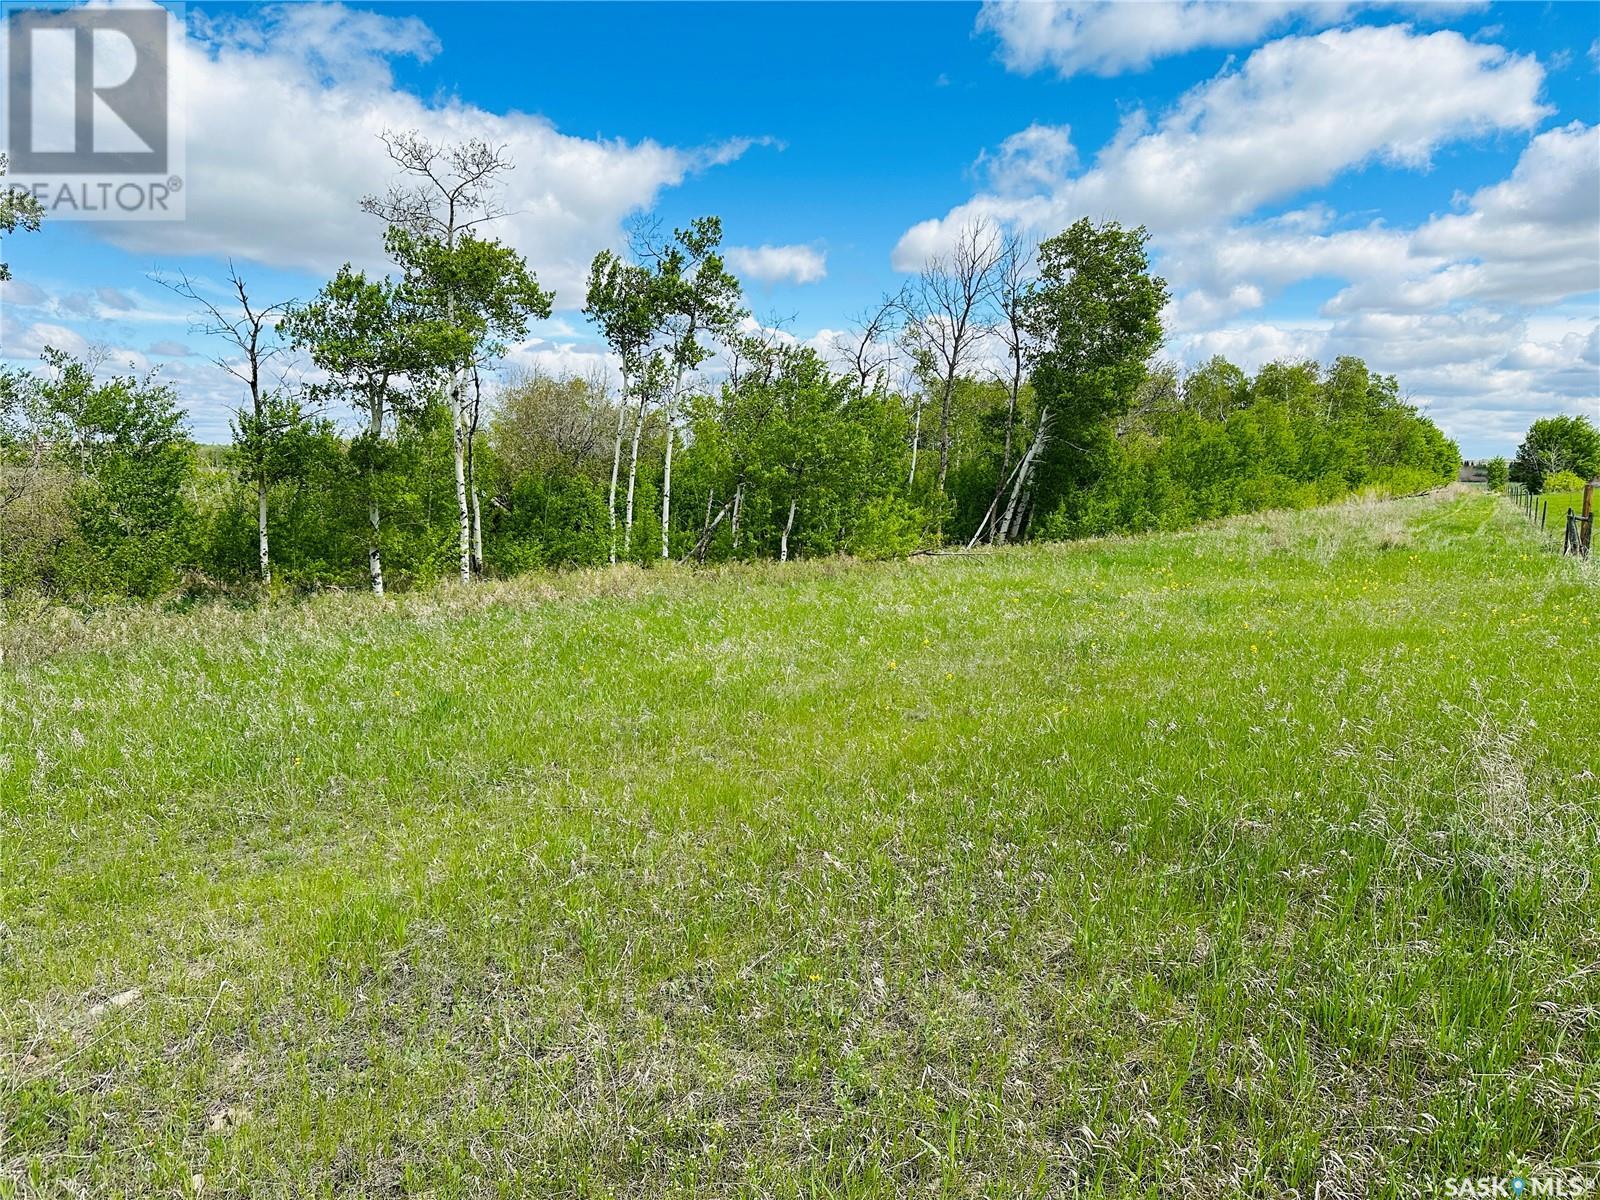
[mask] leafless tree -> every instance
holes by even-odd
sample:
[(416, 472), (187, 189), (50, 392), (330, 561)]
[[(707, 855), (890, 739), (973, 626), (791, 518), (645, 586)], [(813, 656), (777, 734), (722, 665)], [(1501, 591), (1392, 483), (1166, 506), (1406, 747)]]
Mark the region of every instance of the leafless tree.
[(995, 277), (1004, 253), (1005, 239), (995, 224), (982, 219), (963, 226), (950, 253), (930, 260), (907, 291), (908, 333), (935, 373), (939, 411), (939, 461), (937, 488), (943, 495), (950, 463), (953, 402), (958, 378), (970, 368), (994, 318)]
[(896, 356), (896, 338), (908, 307), (906, 288), (898, 292), (886, 297), (876, 307), (861, 313), (850, 332), (838, 335), (834, 342), (835, 352), (856, 376), (856, 396), (864, 396), (885, 377)]
[(271, 582), (269, 539), (269, 475), (267, 444), (281, 429), (270, 428), (263, 375), (269, 363), (284, 353), (285, 347), (275, 339), (276, 328), (289, 306), (289, 300), (260, 305), (251, 300), (246, 283), (230, 259), (228, 277), (231, 298), (225, 305), (206, 296), (188, 275), (180, 272), (175, 280), (155, 275), (153, 279), (199, 309), (191, 330), (221, 340), (237, 353), (216, 355), (211, 361), (245, 385), (248, 391), (249, 409), (239, 408), (238, 434), (244, 442), (257, 494), (258, 552), (262, 582)]
[(993, 521), (1000, 508), (1005, 489), (1015, 473), (1012, 460), (1021, 389), (1034, 358), (1035, 346), (1024, 317), (1025, 304), (1033, 276), (1034, 246), (1019, 234), (1012, 232), (1003, 236), (1000, 255), (994, 271), (995, 306), (999, 317), (995, 325), (995, 334), (1004, 347), (1005, 358), (994, 374), (1007, 391), (1007, 411), (1005, 420), (1002, 455), (992, 502), (971, 541), (1003, 539), (1002, 523)]
[(498, 188), (500, 177), (514, 166), (505, 148), (476, 137), (457, 144), (434, 143), (415, 130), (397, 131), (385, 129), (379, 136), (393, 162), (414, 182), (393, 184), (383, 196), (368, 195), (361, 201), (362, 210), (390, 224), (441, 240), (452, 247), (457, 236), (510, 214), (500, 203)]

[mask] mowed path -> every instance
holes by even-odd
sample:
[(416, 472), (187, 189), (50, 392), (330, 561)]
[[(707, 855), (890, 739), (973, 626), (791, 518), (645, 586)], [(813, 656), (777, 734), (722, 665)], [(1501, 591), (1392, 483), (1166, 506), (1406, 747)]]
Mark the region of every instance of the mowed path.
[(1600, 1158), (1599, 749), (1593, 721), (1600, 611), (1594, 568), (1559, 559), (1503, 501), (1452, 492), (1422, 499), (1238, 519), (1195, 532), (910, 562), (585, 574), (391, 598), (336, 596), (271, 609), (37, 617), (0, 632), (0, 1193), (204, 1196), (1096, 1195), (1392, 1194), (1442, 1176), (1576, 1168)]

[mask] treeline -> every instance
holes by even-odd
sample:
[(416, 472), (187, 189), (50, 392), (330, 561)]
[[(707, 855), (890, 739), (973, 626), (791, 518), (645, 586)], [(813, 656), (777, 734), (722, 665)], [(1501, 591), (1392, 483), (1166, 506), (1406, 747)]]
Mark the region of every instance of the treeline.
[[(940, 542), (967, 544), (1019, 459), (1003, 453), (1010, 396), (994, 381), (961, 378), (952, 404), (953, 452), (943, 501), (935, 485), (937, 462), (924, 445), (913, 477), (916, 397), (878, 388), (861, 389), (809, 351), (786, 349), (722, 387), (686, 398), (668, 540), (669, 556), (703, 561), (850, 554), (867, 557), (899, 555)], [(1370, 485), (1403, 494), (1446, 481), (1457, 467), (1455, 447), (1396, 395), (1395, 381), (1347, 357), (1323, 372), (1313, 363), (1269, 363), (1251, 378), (1220, 358), (1183, 378), (1166, 366), (1154, 368), (1124, 412), (1043, 452), (1013, 537), (1054, 538), (1180, 527), (1232, 513), (1323, 503)], [(256, 481), (244, 454), (189, 443), (177, 394), (156, 379), (95, 375), (86, 365), (53, 353), (46, 371), (0, 375), (6, 396), (24, 399), (44, 437), (13, 439), (0, 500), (0, 586), (77, 599), (246, 583), (259, 577)], [(626, 526), (626, 461), (616, 510), (609, 503), (615, 435), (634, 416), (602, 377), (533, 375), (508, 380), (476, 440), (484, 568), (492, 574), (607, 562), (613, 556), (645, 564), (659, 560), (666, 431), (662, 413), (648, 412), (641, 432), (631, 531)], [(412, 582), (452, 576), (459, 568), (452, 420), (447, 405), (435, 401), (399, 422), (376, 471), (369, 443), (319, 419), (280, 446), (268, 497), (273, 565), (279, 579), (305, 588), (368, 584), (369, 501), (380, 496), (383, 564), (393, 580)], [(1034, 389), (1023, 387), (1012, 441), (1031, 443), (1040, 408)]]
[(1178, 527), (1231, 513), (1325, 502), (1367, 485), (1408, 492), (1452, 478), (1459, 456), (1437, 429), (1360, 361), (1267, 364), (1252, 378), (1220, 358), (1187, 375), (1156, 361), (1167, 285), (1149, 271), (1145, 230), (1082, 221), (1034, 248), (981, 223), (824, 353), (752, 322), (720, 253), (721, 223), (710, 217), (668, 234), (642, 227), (625, 255), (602, 251), (591, 269), (583, 310), (607, 342), (621, 375), (492, 374), (553, 299), (514, 251), (480, 232), (496, 215), (493, 180), (510, 165), (483, 142), (440, 148), (412, 135), (389, 135), (389, 150), (410, 184), (364, 202), (386, 225), (392, 272), (374, 278), (347, 265), (309, 301), (258, 303), (237, 273), (224, 300), (182, 278), (168, 282), (228, 350), (219, 360), (241, 387), (231, 447), (195, 447), (185, 433), (180, 398), (157, 378), (118, 374), (50, 351), (37, 371), (0, 370), (0, 588), (79, 599), (278, 582), (300, 587), (371, 586), (605, 562), (901, 555), (923, 548)]

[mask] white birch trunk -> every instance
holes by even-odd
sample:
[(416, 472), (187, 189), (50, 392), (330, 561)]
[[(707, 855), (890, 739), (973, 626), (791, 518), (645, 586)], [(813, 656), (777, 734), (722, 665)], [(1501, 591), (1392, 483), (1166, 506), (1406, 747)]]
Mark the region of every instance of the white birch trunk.
[(733, 551), (737, 552), (740, 540), (740, 520), (742, 508), (742, 497), (743, 485), (742, 480), (737, 486), (733, 505), (731, 531)]
[[(670, 514), (673, 460), (675, 437), (676, 402), (683, 386), (684, 364), (680, 362), (675, 373), (672, 391), (668, 397), (666, 409), (666, 444), (662, 496), (662, 506), (661, 557), (665, 560), (670, 558), (669, 540), (670, 536)], [(697, 327), (697, 319), (691, 317), (688, 327), (687, 337), (692, 341)]]
[(453, 430), (453, 450), (455, 481), (459, 521), (459, 546), (460, 576), (463, 584), (471, 581), (471, 520), (465, 466), (465, 433), (464, 416), (460, 392), (452, 375), (451, 391)]
[(672, 473), (675, 438), (673, 403), (669, 400), (666, 418), (667, 438), (664, 462), (661, 520), (661, 556), (663, 560), (669, 559), (670, 517)]
[(910, 469), (908, 481), (908, 490), (914, 488), (920, 442), (920, 429), (922, 406), (919, 402), (914, 409), (914, 430)]
[(616, 507), (622, 445), (627, 409), (627, 375), (624, 371), (622, 390), (619, 404), (618, 425), (614, 445), (613, 465), (611, 470), (608, 506), (610, 529), (610, 538), (609, 561), (613, 566), (617, 561), (617, 514)]
[(480, 574), (483, 570), (484, 565), (481, 520), (481, 501), (478, 489), (474, 483), (471, 494), (472, 506), (473, 559), (475, 568)]
[[(380, 527), (380, 512), (374, 482), (369, 475), (369, 568), (374, 595), (384, 595), (384, 581), (379, 543)], [(374, 399), (371, 403), (369, 429), (375, 441), (382, 436), (382, 402)]]
[(954, 378), (953, 372), (945, 381), (941, 407), (939, 439), (939, 463), (937, 483), (938, 492), (942, 497), (945, 493), (951, 447), (951, 434), (950, 430), (953, 406)]
[(258, 539), (260, 572), (263, 583), (271, 584), (271, 575), (269, 551), (268, 518), (268, 487), (264, 477), (258, 477), (257, 487), (258, 499)]
[[(995, 491), (986, 520), (997, 510), (1004, 496), (1006, 484), (1011, 480), (1008, 472), (1012, 470), (1010, 459), (1013, 447), (1015, 419), (1021, 383), (1021, 362), (1019, 354), (1013, 350), (1013, 369), (1008, 390), (1008, 407), (1005, 427), (1003, 453)], [(989, 541), (993, 542), (999, 530), (998, 523), (990, 533)], [(984, 532), (981, 525), (978, 534)], [(975, 536), (974, 543), (979, 539)]]
[(638, 459), (638, 453), (644, 418), (644, 400), (642, 396), (636, 412), (636, 418), (633, 432), (627, 492), (623, 552), (625, 558), (631, 555), (631, 536), (634, 520), (634, 506)]
[(787, 562), (789, 555), (789, 539), (796, 513), (797, 499), (792, 498), (789, 508), (787, 520), (781, 536), (780, 562)]
[(471, 420), (465, 431), (466, 481), (471, 503), (471, 545), (470, 570), (481, 576), (484, 567), (481, 519), (481, 500), (476, 482), (476, 447), (474, 441), (481, 410), (481, 385), (475, 372)]
[[(985, 533), (989, 533), (991, 542), (995, 541), (1000, 531), (1000, 520), (996, 519), (998, 506), (1007, 485), (1011, 483), (1023, 467), (1023, 461), (1019, 461), (1016, 467), (1012, 469), (1011, 474), (997, 482), (996, 493), (972, 537), (967, 544), (967, 549), (971, 549), (982, 539)], [(992, 529), (990, 521), (994, 521)]]

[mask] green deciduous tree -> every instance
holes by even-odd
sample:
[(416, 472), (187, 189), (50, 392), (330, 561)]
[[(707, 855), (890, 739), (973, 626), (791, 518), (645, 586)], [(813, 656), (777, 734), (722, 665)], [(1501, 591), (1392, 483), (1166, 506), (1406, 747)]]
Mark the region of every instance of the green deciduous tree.
[(670, 558), (672, 471), (675, 446), (678, 440), (677, 413), (686, 373), (696, 370), (712, 353), (711, 343), (731, 336), (744, 314), (739, 281), (727, 270), (719, 250), (722, 234), (720, 218), (702, 217), (675, 231), (671, 241), (659, 247), (645, 247), (646, 257), (653, 263), (652, 300), (656, 324), (665, 340), (663, 354), (671, 374), (671, 385), (664, 402), (665, 445), (661, 501), (661, 558)]
[(1162, 339), (1160, 314), (1169, 294), (1164, 280), (1150, 273), (1145, 228), (1126, 230), (1115, 221), (1097, 225), (1085, 218), (1039, 247), (1039, 278), (1026, 303), (1027, 322), (1040, 348), (1031, 377), (1040, 408), (1032, 443), (1020, 466), (1003, 519), (1003, 537), (1014, 538), (1025, 526), (1027, 506), (1033, 504), (1037, 476), (1049, 476), (1058, 492), (1071, 477), (1061, 452), (1085, 453), (1083, 447), (1099, 427), (1130, 404)]
[[(19, 228), (28, 231), (40, 230), (44, 214), (43, 206), (31, 193), (20, 189), (0, 188), (0, 236), (13, 234)], [(0, 181), (6, 176), (9, 164), (7, 155), (0, 153)], [(8, 265), (0, 261), (0, 281), (10, 280), (11, 273)]]
[(72, 506), (83, 554), (64, 559), (63, 582), (72, 590), (90, 594), (152, 596), (171, 586), (184, 559), (189, 521), (184, 491), (194, 467), (193, 447), (184, 428), (184, 414), (174, 391), (151, 376), (118, 375), (99, 380), (90, 366), (54, 349), (45, 351), (46, 374), (37, 378), (38, 397), (33, 403), (55, 463), (68, 474)]
[(1600, 432), (1587, 416), (1580, 415), (1560, 415), (1536, 420), (1531, 424), (1510, 468), (1510, 477), (1523, 483), (1535, 494), (1543, 490), (1545, 477), (1560, 471), (1570, 471), (1587, 480), (1600, 474)]
[(898, 399), (877, 391), (860, 394), (856, 380), (834, 374), (810, 348), (771, 347), (763, 364), (695, 406), (694, 435), (684, 460), (691, 497), (705, 496), (703, 525), (686, 552), (703, 558), (714, 536), (722, 537), (721, 554), (770, 554), (782, 561), (796, 554), (906, 552), (924, 537), (923, 515), (906, 502), (903, 491), (908, 447), (906, 413)]
[(503, 352), (503, 340), (525, 335), (528, 318), (549, 316), (552, 296), (541, 289), (522, 257), (496, 241), (477, 237), (472, 231), (505, 215), (498, 198), (499, 183), (512, 164), (504, 149), (477, 137), (453, 144), (435, 143), (413, 130), (380, 135), (391, 158), (407, 178), (382, 196), (366, 196), (362, 207), (390, 224), (386, 242), (406, 278), (408, 303), (423, 307), (431, 327), (428, 347), (442, 373), (453, 422), (453, 448), (459, 527), (460, 578), (469, 580), (481, 551), (481, 512), (471, 455), (480, 416), (479, 366)]
[(1490, 491), (1499, 492), (1506, 488), (1508, 480), (1508, 462), (1503, 456), (1498, 456), (1487, 461), (1485, 468), (1486, 485)]
[(480, 418), (479, 367), (502, 356), (508, 342), (526, 336), (529, 320), (551, 315), (553, 295), (542, 288), (520, 254), (497, 241), (458, 232), (451, 242), (393, 225), (386, 236), (386, 246), (403, 275), (398, 296), (407, 311), (414, 347), (429, 369), (446, 379), (453, 424), (453, 449), (459, 522), (460, 573), (464, 581), (470, 579), (481, 548), (481, 513), (471, 455)]
[(371, 280), (347, 263), (310, 303), (291, 308), (284, 323), (289, 337), (327, 377), (312, 389), (317, 396), (346, 402), (367, 416), (366, 430), (352, 442), (349, 455), (366, 488), (369, 521), (368, 560), (372, 591), (384, 594), (381, 527), (384, 472), (393, 450), (385, 438), (386, 422), (415, 415), (425, 402), (413, 385), (412, 373), (426, 367), (420, 347), (426, 343), (412, 327), (395, 285), (387, 279)]
[(637, 470), (639, 442), (643, 431), (645, 390), (639, 386), (648, 348), (657, 320), (652, 300), (651, 272), (607, 249), (597, 253), (589, 271), (584, 314), (596, 324), (620, 365), (622, 386), (618, 410), (608, 497), (610, 537), (609, 561), (617, 562), (617, 498), (626, 416), (634, 415), (627, 513), (624, 529), (624, 556), (631, 548), (634, 482)]

